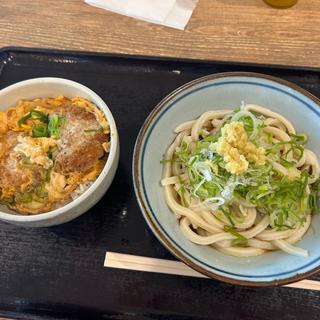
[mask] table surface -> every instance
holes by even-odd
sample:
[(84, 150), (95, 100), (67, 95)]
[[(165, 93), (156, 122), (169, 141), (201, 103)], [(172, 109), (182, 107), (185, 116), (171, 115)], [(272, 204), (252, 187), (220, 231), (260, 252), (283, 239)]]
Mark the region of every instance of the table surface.
[(87, 5), (81, 0), (66, 0), (62, 1), (52, 0), (31, 1), (27, 0), (0, 1), (0, 47), (11, 46), (17, 46), (117, 53), (133, 54), (153, 56), (164, 56), (210, 60), (236, 61), (299, 66), (320, 67), (320, 0), (299, 0), (297, 5), (289, 9), (275, 9), (268, 6), (261, 0), (200, 0), (185, 30), (183, 31), (148, 23), (113, 13)]

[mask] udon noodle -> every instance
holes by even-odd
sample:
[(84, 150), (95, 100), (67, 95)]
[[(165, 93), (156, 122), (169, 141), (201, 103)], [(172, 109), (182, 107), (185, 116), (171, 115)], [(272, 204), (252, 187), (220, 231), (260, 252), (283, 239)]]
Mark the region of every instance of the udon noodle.
[(280, 249), (290, 254), (308, 256), (308, 251), (293, 245), (304, 236), (310, 226), (312, 213), (318, 212), (318, 193), (319, 163), (316, 154), (304, 146), (308, 137), (304, 134), (297, 134), (293, 125), (283, 116), (261, 106), (249, 104), (235, 110), (218, 110), (205, 112), (197, 119), (182, 123), (175, 129), (176, 137), (165, 154), (162, 181), (166, 202), (177, 218), (183, 235), (194, 243), (203, 246), (211, 246), (226, 254), (243, 257), (253, 256)]

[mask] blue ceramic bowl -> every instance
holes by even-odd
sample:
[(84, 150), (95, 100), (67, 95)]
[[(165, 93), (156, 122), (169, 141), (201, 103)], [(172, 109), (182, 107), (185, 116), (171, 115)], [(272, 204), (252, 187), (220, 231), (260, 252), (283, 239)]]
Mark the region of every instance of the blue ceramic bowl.
[(146, 120), (140, 132), (136, 143), (133, 167), (135, 190), (143, 215), (153, 232), (166, 248), (178, 258), (194, 269), (210, 277), (234, 284), (257, 286), (273, 286), (298, 281), (318, 271), (320, 264), (320, 217), (313, 217), (312, 223), (307, 233), (297, 245), (310, 251), (308, 257), (293, 256), (280, 251), (267, 253), (258, 257), (243, 258), (228, 256), (210, 247), (197, 245), (186, 239), (180, 230), (176, 218), (167, 206), (164, 197), (163, 189), (160, 185), (162, 166), (160, 162), (167, 148), (174, 139), (174, 128), (182, 122), (196, 118), (205, 111), (219, 109), (231, 109), (240, 105), (242, 100), (246, 103), (262, 105), (285, 116), (288, 120), (292, 122), (298, 132), (306, 132), (309, 136), (308, 147), (320, 157), (320, 117), (319, 100), (311, 94), (295, 85), (279, 79), (264, 75), (249, 73), (223, 73), (209, 76), (195, 80), (179, 88), (160, 102)]

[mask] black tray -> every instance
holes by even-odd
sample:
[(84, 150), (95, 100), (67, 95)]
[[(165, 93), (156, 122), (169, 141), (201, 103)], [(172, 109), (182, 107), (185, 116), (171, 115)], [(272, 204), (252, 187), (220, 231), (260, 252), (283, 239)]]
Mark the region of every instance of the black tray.
[[(248, 288), (229, 285), (214, 280), (104, 268), (103, 263), (106, 250), (110, 251), (169, 259), (174, 259), (155, 238), (145, 223), (136, 201), (132, 184), (131, 165), (134, 143), (140, 127), (151, 110), (165, 95), (188, 81), (208, 74), (229, 71), (251, 71), (274, 75), (293, 82), (320, 97), (320, 70), (209, 62), (162, 59), (28, 49), (7, 48), (0, 51), (0, 89), (18, 81), (36, 77), (52, 76), (66, 78), (77, 81), (91, 88), (106, 101), (113, 114), (119, 130), (121, 149), (119, 167), (112, 186), (100, 202), (87, 213), (72, 222), (56, 227), (37, 229), (27, 229), (0, 222), (0, 316), (10, 316), (28, 319), (43, 318), (57, 318), (61, 319), (80, 318), (91, 319), (101, 317), (108, 319), (268, 319), (318, 319), (320, 310), (320, 292), (282, 287), (265, 289)], [(320, 280), (320, 275), (312, 278)]]

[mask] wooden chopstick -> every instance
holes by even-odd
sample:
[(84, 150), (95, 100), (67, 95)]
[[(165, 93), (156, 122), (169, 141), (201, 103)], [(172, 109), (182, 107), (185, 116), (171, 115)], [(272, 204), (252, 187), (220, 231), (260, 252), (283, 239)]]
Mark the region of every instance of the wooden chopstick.
[[(148, 272), (152, 272), (194, 277), (207, 278), (206, 276), (192, 269), (183, 263), (182, 262), (162, 259), (139, 256), (134, 255), (124, 254), (113, 252), (106, 252), (104, 264), (104, 267), (115, 268)], [(286, 287), (313, 290), (320, 290), (320, 281), (308, 280), (304, 280), (286, 285)]]
[(176, 261), (161, 259), (145, 257), (133, 255), (123, 254), (112, 252), (107, 252), (105, 258), (104, 266), (107, 267), (135, 270), (140, 271), (162, 273), (177, 275), (189, 276), (196, 277), (207, 277), (192, 269), (183, 263)]

